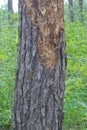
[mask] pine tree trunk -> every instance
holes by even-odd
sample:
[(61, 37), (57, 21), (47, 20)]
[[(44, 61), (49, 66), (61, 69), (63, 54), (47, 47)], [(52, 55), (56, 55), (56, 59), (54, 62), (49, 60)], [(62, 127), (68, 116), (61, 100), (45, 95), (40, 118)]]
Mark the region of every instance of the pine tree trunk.
[(73, 4), (73, 0), (68, 0), (69, 6), (69, 8), (70, 20), (72, 23), (74, 20), (74, 15)]
[(82, 15), (83, 11), (83, 0), (79, 0), (79, 6), (80, 14), (79, 12), (80, 16), (80, 21), (84, 22), (83, 21), (83, 13)]
[(8, 12), (13, 13), (13, 7), (12, 0), (8, 0)]
[(11, 14), (13, 14), (13, 5), (12, 0), (8, 0), (8, 16), (9, 24), (12, 25), (13, 24), (11, 20)]
[[(65, 57), (66, 59), (65, 50), (64, 34), (63, 23), (63, 0), (54, 0), (56, 1), (50, 0), (45, 0), (47, 1), (39, 0), (24, 0), (23, 2), (19, 1), (19, 40), (18, 61), (17, 66), (16, 81), (14, 91), (14, 93), (12, 111), (12, 129), (15, 130), (62, 130), (63, 110), (63, 101), (65, 85), (64, 83), (65, 75)], [(40, 8), (42, 10), (39, 10), (39, 6)], [(33, 13), (31, 12), (36, 11)]]

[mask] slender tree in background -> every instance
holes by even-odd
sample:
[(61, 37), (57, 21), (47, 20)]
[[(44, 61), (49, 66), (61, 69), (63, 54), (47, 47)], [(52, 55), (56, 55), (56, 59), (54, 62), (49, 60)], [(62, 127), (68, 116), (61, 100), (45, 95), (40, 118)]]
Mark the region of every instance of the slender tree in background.
[(74, 15), (73, 4), (73, 0), (68, 0), (69, 6), (69, 8), (70, 20), (72, 23), (74, 20)]
[(13, 13), (13, 5), (12, 0), (8, 0), (8, 12)]
[(65, 60), (66, 56), (65, 51), (64, 30), (63, 21), (64, 23), (63, 16), (63, 0), (20, 0), (19, 3), (19, 42), (18, 59), (16, 76), (16, 80), (15, 84), (13, 101), (12, 112), (12, 122), (13, 122), (12, 126), (13, 130), (62, 130), (63, 110), (63, 101), (65, 85), (64, 83), (65, 75)]
[(79, 0), (79, 4), (80, 16), (80, 20), (83, 21), (83, 0)]
[(12, 24), (11, 19), (11, 14), (13, 14), (13, 4), (12, 0), (8, 0), (8, 19), (10, 24)]

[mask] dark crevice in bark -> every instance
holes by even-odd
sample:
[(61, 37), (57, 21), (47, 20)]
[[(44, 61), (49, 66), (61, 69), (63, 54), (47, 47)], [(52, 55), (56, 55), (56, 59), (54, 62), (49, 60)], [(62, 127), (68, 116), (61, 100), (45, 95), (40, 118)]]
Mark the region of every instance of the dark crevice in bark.
[(28, 20), (25, 14), (25, 10), (22, 6), (22, 4), (20, 4), (19, 10), (20, 14), (19, 19), (20, 23), (19, 28), (19, 50), (17, 67), (16, 80), (14, 91), (14, 95), (13, 108), (12, 113), (13, 111), (12, 118), (13, 122), (14, 122), (13, 126), (13, 130), (62, 130), (62, 122), (61, 124), (63, 117), (63, 101), (64, 91), (65, 85), (64, 87), (65, 69), (65, 49), (64, 34), (64, 30), (60, 29), (60, 41), (59, 39), (57, 50), (56, 48), (57, 59), (56, 63), (52, 69), (47, 68), (41, 64), (38, 53), (37, 48), (37, 36), (38, 28), (34, 26), (33, 25), (29, 19)]

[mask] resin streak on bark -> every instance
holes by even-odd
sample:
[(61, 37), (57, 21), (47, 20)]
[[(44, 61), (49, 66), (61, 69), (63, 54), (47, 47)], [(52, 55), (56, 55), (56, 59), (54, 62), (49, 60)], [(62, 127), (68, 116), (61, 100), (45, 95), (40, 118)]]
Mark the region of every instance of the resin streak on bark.
[(39, 53), (40, 60), (43, 65), (48, 68), (53, 68), (56, 62), (57, 57), (56, 53), (56, 49), (59, 39), (59, 34), (60, 28), (63, 28), (63, 1), (59, 0), (23, 0), (23, 5), (24, 5), (26, 9), (26, 13), (27, 17), (31, 20), (32, 24), (36, 26), (38, 29), (38, 36), (37, 40), (38, 46), (37, 44), (37, 49)]

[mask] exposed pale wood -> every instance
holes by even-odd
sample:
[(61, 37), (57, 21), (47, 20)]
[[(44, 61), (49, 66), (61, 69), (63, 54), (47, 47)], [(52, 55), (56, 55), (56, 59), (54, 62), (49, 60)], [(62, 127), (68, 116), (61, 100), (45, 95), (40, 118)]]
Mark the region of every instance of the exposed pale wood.
[[(33, 22), (32, 17), (33, 16), (28, 16), (26, 8), (27, 8), (25, 4), (20, 1), (19, 4), (19, 40), (18, 59), (16, 77), (13, 100), (12, 113), (12, 129), (15, 130), (62, 130), (63, 110), (63, 101), (65, 85), (64, 81), (65, 77), (65, 62), (66, 56), (65, 51), (64, 30), (62, 24), (63, 26), (63, 15), (61, 15), (62, 22), (61, 23), (59, 22), (55, 24), (56, 28), (52, 29), (51, 31), (51, 26), (48, 25), (51, 21), (47, 24), (47, 22), (45, 26), (50, 26), (46, 29), (46, 34), (44, 34), (45, 32), (44, 28), (41, 26), (45, 24), (41, 24), (40, 28), (37, 21), (37, 23)], [(45, 37), (45, 35), (50, 33), (52, 33), (53, 37), (53, 41), (54, 41), (55, 35), (54, 35), (57, 29), (58, 34), (57, 38), (59, 39), (54, 43), (57, 45), (51, 45), (50, 41), (44, 45), (43, 42), (43, 38), (41, 45), (40, 42), (39, 37), (40, 37), (39, 32), (40, 30), (41, 36)], [(48, 53), (45, 47), (41, 47), (44, 49), (40, 51), (40, 48), (39, 43), (41, 46), (45, 45), (48, 49), (51, 46), (52, 52), (49, 53), (51, 55), (48, 61), (52, 62), (51, 56), (54, 60), (56, 57), (56, 61), (52, 63), (48, 66), (46, 59), (45, 60), (44, 58), (45, 62), (41, 61), (41, 55), (43, 50), (47, 53)], [(35, 0), (34, 3), (35, 1), (33, 8), (37, 9), (37, 5), (40, 1), (44, 4), (44, 0)], [(63, 3), (63, 0), (57, 0), (53, 1), (59, 6), (58, 4), (62, 2)], [(63, 9), (63, 5), (62, 6), (61, 11), (59, 10), (58, 14), (62, 13)], [(47, 35), (49, 40), (48, 41), (51, 39), (51, 35)], [(43, 9), (42, 13), (44, 14), (45, 13), (45, 9)], [(56, 56), (52, 57), (54, 52)], [(47, 2), (50, 4), (51, 0)], [(43, 6), (42, 4), (42, 8), (46, 8)], [(28, 0), (29, 4), (31, 2)], [(41, 14), (42, 18), (43, 20), (43, 14), (42, 16)], [(32, 4), (33, 0), (31, 0)], [(49, 17), (51, 17), (50, 14)]]

